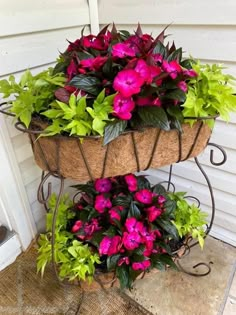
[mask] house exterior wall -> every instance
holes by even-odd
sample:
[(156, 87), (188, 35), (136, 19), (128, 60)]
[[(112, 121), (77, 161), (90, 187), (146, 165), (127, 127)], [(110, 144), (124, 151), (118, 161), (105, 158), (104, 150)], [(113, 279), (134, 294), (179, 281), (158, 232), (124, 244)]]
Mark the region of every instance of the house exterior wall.
[[(231, 74), (236, 75), (236, 39), (235, 35), (236, 27), (236, 0), (227, 0), (223, 2), (218, 0), (199, 1), (187, 0), (181, 1), (163, 0), (148, 1), (134, 0), (127, 1), (121, 0), (99, 0), (98, 4), (100, 25), (104, 25), (114, 21), (120, 29), (134, 30), (138, 21), (142, 24), (144, 30), (156, 35), (167, 25), (171, 23), (167, 31), (170, 35), (170, 42), (173, 38), (177, 45), (183, 47), (189, 54), (206, 62), (220, 62), (225, 64)], [(14, 74), (18, 78), (24, 70), (29, 68), (35, 73), (53, 65), (59, 51), (63, 51), (67, 45), (65, 39), (73, 40), (79, 37), (82, 27), (86, 24), (90, 24), (91, 8), (97, 1), (75, 0), (40, 0), (36, 1), (26, 0), (17, 1), (11, 0), (0, 0), (0, 78), (6, 77), (10, 74)], [(209, 150), (203, 153), (200, 159), (211, 180), (215, 193), (216, 209), (216, 217), (212, 234), (223, 240), (236, 245), (236, 149), (236, 142), (234, 134), (236, 133), (236, 115), (232, 115), (230, 123), (227, 124), (218, 119), (211, 140), (223, 146), (229, 158), (226, 164), (218, 168), (212, 166), (209, 162)], [(20, 133), (7, 120), (7, 125), (14, 153), (38, 230), (43, 230), (45, 213), (36, 200), (36, 192), (40, 179), (41, 172), (34, 162), (27, 136)], [(174, 169), (174, 180), (177, 189), (186, 191), (201, 198), (203, 209), (210, 212), (210, 199), (204, 180), (192, 161), (188, 161), (177, 165)], [(167, 178), (167, 166), (161, 169), (149, 171), (153, 182)], [(220, 158), (220, 153), (216, 151), (215, 158)]]
[[(236, 2), (232, 0), (227, 0), (223, 2), (219, 0), (198, 1), (188, 0), (179, 1), (167, 0), (152, 0), (147, 1), (135, 0), (126, 1), (122, 0), (99, 0), (99, 20), (101, 25), (105, 25), (114, 21), (119, 29), (135, 30), (139, 21), (145, 32), (157, 35), (169, 24), (166, 34), (171, 34), (166, 40), (175, 41), (177, 47), (182, 46), (186, 52), (185, 56), (191, 55), (196, 58), (208, 63), (222, 63), (228, 68), (227, 72), (236, 76), (236, 6)], [(209, 163), (209, 149), (205, 150), (199, 158), (211, 181), (215, 193), (216, 213), (212, 234), (216, 237), (236, 246), (236, 168), (235, 164), (236, 158), (236, 115), (232, 115), (228, 124), (218, 119), (212, 136), (211, 141), (221, 145), (226, 151), (229, 160), (223, 165), (217, 168)], [(192, 160), (175, 165), (173, 180), (177, 189), (200, 198), (203, 211), (210, 212), (211, 202), (206, 184), (204, 179)], [(148, 170), (152, 182), (167, 180), (168, 166), (158, 170)], [(221, 159), (221, 154), (216, 149), (214, 157), (217, 162)]]
[[(80, 36), (81, 30), (84, 26), (90, 24), (90, 13), (88, 1), (84, 0), (52, 0), (48, 1), (42, 0), (35, 1), (27, 0), (16, 1), (12, 0), (0, 0), (0, 79), (7, 78), (11, 73), (18, 79), (25, 69), (29, 69), (35, 74), (53, 65), (60, 51), (64, 51), (68, 44), (66, 40), (74, 40)], [(44, 229), (45, 213), (44, 209), (36, 200), (37, 196), (36, 192), (40, 181), (41, 171), (35, 164), (32, 154), (32, 151), (27, 136), (17, 131), (11, 123), (9, 119), (6, 119), (6, 123), (14, 156), (11, 158), (16, 159), (35, 222), (38, 230), (40, 231)], [(86, 28), (88, 33), (89, 27)]]

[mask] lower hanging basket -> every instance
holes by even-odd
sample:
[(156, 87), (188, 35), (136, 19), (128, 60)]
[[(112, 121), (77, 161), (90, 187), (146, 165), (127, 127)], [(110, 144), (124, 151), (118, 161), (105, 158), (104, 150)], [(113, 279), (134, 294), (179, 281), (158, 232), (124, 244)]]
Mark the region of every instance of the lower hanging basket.
[[(132, 131), (124, 133), (107, 145), (103, 147), (103, 138), (99, 137), (85, 137), (82, 141), (77, 137), (59, 136), (45, 137), (41, 137), (37, 139), (37, 135), (29, 132), (30, 138), (35, 160), (39, 167), (44, 170), (59, 174), (64, 177), (82, 181), (92, 180), (96, 178), (116, 176), (134, 172), (151, 168), (157, 168), (197, 156), (206, 146), (211, 134), (211, 130), (208, 125), (199, 120), (192, 127), (188, 124), (182, 124), (183, 133), (181, 133), (176, 130), (164, 131), (158, 128), (148, 128), (143, 131)], [(41, 125), (33, 121), (31, 125), (31, 130), (38, 130), (43, 129)]]

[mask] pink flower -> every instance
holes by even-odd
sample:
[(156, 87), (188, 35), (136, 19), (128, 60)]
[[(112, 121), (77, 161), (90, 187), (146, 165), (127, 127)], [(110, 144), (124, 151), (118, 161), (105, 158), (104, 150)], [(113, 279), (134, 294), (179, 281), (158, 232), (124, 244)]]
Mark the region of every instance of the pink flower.
[(127, 44), (123, 43), (118, 43), (112, 46), (112, 56), (122, 58), (124, 58), (128, 56), (133, 57), (135, 56), (135, 51), (130, 47)]
[(98, 70), (104, 65), (108, 58), (106, 57), (96, 56), (98, 57), (85, 59), (80, 61), (80, 66), (85, 67), (83, 68), (88, 68), (93, 71), (97, 71)]
[(67, 71), (68, 79), (71, 80), (77, 73), (77, 66), (74, 61), (73, 59), (72, 59), (68, 67), (67, 66)]
[(157, 62), (162, 63), (163, 59), (163, 56), (160, 54), (152, 54), (152, 56), (155, 62)]
[(157, 229), (156, 230), (152, 230), (152, 232), (156, 237), (157, 238), (161, 238), (162, 236), (161, 232)]
[(99, 254), (102, 255), (106, 255), (111, 256), (116, 254), (119, 252), (121, 245), (121, 238), (120, 236), (108, 237), (110, 236), (105, 236), (102, 240), (99, 246)]
[(142, 78), (140, 76), (135, 70), (131, 69), (125, 69), (127, 70), (123, 70), (118, 73), (114, 80), (113, 87), (116, 91), (120, 92), (124, 97), (128, 98), (135, 94), (139, 93), (144, 82)]
[(123, 241), (122, 239), (125, 248), (128, 250), (133, 250), (139, 247), (141, 241), (141, 237), (138, 232), (133, 232), (129, 233), (125, 232), (123, 234)]
[(198, 75), (196, 71), (192, 69), (188, 70), (184, 70), (183, 73), (185, 76), (192, 77), (197, 77)]
[(83, 222), (81, 220), (77, 220), (73, 226), (72, 229), (72, 233), (75, 233), (79, 231), (83, 225)]
[(123, 120), (129, 120), (132, 116), (131, 111), (134, 109), (135, 105), (134, 100), (133, 102), (132, 98), (123, 97), (121, 94), (117, 94), (114, 99), (113, 107), (114, 113), (113, 111), (113, 115)]
[(132, 263), (132, 266), (133, 270), (144, 270), (148, 269), (151, 265), (150, 261), (148, 260), (147, 260), (140, 262), (136, 262)]
[(159, 208), (154, 207), (156, 206), (152, 206), (150, 207), (146, 209), (145, 209), (147, 213), (147, 215), (149, 222), (151, 222), (155, 221), (157, 217), (158, 217), (162, 214), (162, 210)]
[(151, 66), (149, 67), (150, 71), (150, 84), (153, 80), (155, 81), (155, 83), (159, 86), (161, 85), (162, 81), (163, 80), (158, 79), (160, 80), (154, 80), (157, 77), (162, 73), (162, 71), (160, 67), (158, 66)]
[(179, 89), (180, 89), (184, 92), (186, 93), (188, 89), (187, 85), (185, 81), (180, 81), (177, 85)]
[(84, 231), (86, 235), (86, 237), (88, 237), (92, 236), (93, 233), (101, 229), (101, 227), (99, 227), (99, 224), (97, 219), (95, 218), (93, 218), (90, 223), (86, 222), (84, 226)]
[(166, 200), (166, 198), (164, 196), (160, 195), (158, 197), (158, 202), (159, 204), (163, 204)]
[(169, 73), (170, 77), (173, 79), (175, 79), (177, 77), (178, 73), (179, 73), (183, 70), (182, 69), (178, 62), (174, 60), (168, 63), (166, 60), (164, 60), (162, 66), (163, 70)]
[(130, 262), (129, 257), (125, 256), (125, 257), (120, 258), (118, 262), (118, 266), (120, 266), (124, 264), (129, 265)]
[(153, 102), (152, 104), (159, 107), (161, 106), (161, 100), (157, 97)]
[(152, 202), (152, 194), (148, 189), (144, 189), (142, 190), (141, 190), (135, 193), (135, 197), (134, 195), (135, 200), (136, 200), (141, 203), (146, 204), (151, 204)]
[(134, 70), (138, 73), (139, 73), (140, 77), (143, 78), (144, 81), (148, 83), (151, 83), (152, 80), (149, 66), (148, 66), (144, 60), (140, 59), (137, 64)]
[(136, 232), (140, 232), (142, 231), (144, 227), (143, 222), (141, 222), (137, 221), (137, 219), (133, 217), (129, 217), (131, 218), (127, 218), (125, 222), (125, 226), (127, 230), (129, 233)]
[(143, 251), (143, 255), (147, 257), (148, 257), (152, 254), (153, 248), (153, 242), (151, 241), (146, 241), (145, 244), (145, 250)]
[(98, 50), (106, 50), (108, 47), (110, 40), (110, 35), (108, 34), (104, 35), (96, 36), (92, 35), (84, 36), (81, 38), (81, 43), (84, 48), (92, 48)]
[(112, 184), (110, 180), (107, 178), (103, 178), (105, 179), (97, 179), (95, 182), (95, 186), (94, 184), (96, 191), (97, 191), (101, 193), (108, 193), (111, 189), (112, 188)]
[(128, 186), (128, 190), (132, 192), (136, 191), (138, 188), (137, 184), (138, 184), (136, 176), (132, 174), (128, 174), (130, 175), (127, 175), (124, 177), (125, 181), (126, 182)]
[(108, 209), (112, 207), (112, 204), (109, 198), (105, 197), (102, 193), (101, 195), (97, 195), (95, 199), (95, 203), (94, 207), (99, 213), (103, 213), (107, 207)]
[(116, 220), (120, 221), (121, 217), (120, 215), (116, 210), (112, 209), (110, 210), (109, 211), (110, 218), (112, 223), (114, 221), (112, 220)]
[(142, 238), (144, 244), (145, 243), (148, 241), (153, 241), (151, 242), (155, 241), (156, 237), (155, 233), (153, 232), (155, 231), (148, 232), (146, 227), (145, 227), (141, 230), (141, 234)]
[(152, 105), (153, 101), (153, 98), (150, 96), (143, 97), (139, 96), (137, 97), (136, 97), (135, 101), (136, 105), (141, 106), (148, 106)]

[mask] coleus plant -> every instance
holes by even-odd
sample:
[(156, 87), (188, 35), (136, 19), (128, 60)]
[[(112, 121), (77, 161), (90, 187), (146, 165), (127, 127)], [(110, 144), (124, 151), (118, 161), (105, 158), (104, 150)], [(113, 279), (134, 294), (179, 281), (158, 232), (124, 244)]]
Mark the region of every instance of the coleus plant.
[[(191, 59), (182, 59), (182, 48), (176, 48), (175, 44), (164, 43), (165, 37), (164, 30), (155, 39), (149, 34), (144, 34), (139, 26), (133, 35), (126, 31), (117, 31), (114, 24), (112, 30), (108, 31), (108, 26), (102, 29), (98, 35), (84, 35), (83, 30), (80, 38), (70, 43), (65, 52), (61, 54), (54, 69), (50, 69), (34, 76), (28, 70), (23, 76), (18, 85), (12, 75), (8, 80), (0, 80), (0, 91), (5, 97), (14, 96), (11, 111), (28, 127), (33, 116), (38, 116), (47, 121), (49, 127), (44, 131), (46, 136), (57, 134), (85, 136), (90, 135), (97, 135), (104, 136), (104, 143), (106, 144), (121, 134), (124, 130), (142, 128), (148, 126), (152, 126), (167, 130), (174, 128), (181, 130), (181, 124), (186, 117), (192, 116), (196, 117), (221, 114), (223, 118), (228, 118), (228, 112), (236, 110), (236, 98), (233, 94), (234, 90), (231, 85), (233, 78), (222, 74), (220, 66), (203, 66)], [(194, 119), (188, 122), (193, 123)]]
[[(121, 288), (131, 288), (134, 281), (142, 272), (149, 272), (153, 267), (161, 270), (165, 269), (167, 265), (176, 268), (173, 259), (173, 252), (179, 249), (189, 236), (197, 238), (196, 231), (201, 231), (200, 245), (203, 245), (205, 217), (197, 206), (188, 204), (183, 193), (169, 193), (159, 184), (152, 187), (147, 179), (143, 176), (137, 176), (130, 174), (111, 178), (99, 179), (94, 182), (74, 186), (79, 192), (79, 200), (72, 206), (63, 198), (59, 211), (56, 234), (56, 256), (61, 278), (67, 278), (74, 279), (73, 269), (76, 261), (72, 247), (79, 246), (86, 246), (86, 252), (91, 251), (88, 259), (93, 260), (89, 264), (105, 272), (111, 271), (115, 273), (120, 282)], [(45, 266), (51, 259), (50, 244), (50, 238), (51, 212), (48, 216), (48, 233), (41, 236), (39, 251), (38, 270), (44, 270)], [(194, 215), (188, 213), (188, 208), (195, 207)], [(187, 205), (184, 212), (181, 208), (181, 202)], [(87, 275), (91, 281), (93, 267)], [(77, 278), (84, 280), (78, 273)], [(191, 224), (188, 223), (191, 216)], [(55, 196), (53, 202), (55, 203)]]

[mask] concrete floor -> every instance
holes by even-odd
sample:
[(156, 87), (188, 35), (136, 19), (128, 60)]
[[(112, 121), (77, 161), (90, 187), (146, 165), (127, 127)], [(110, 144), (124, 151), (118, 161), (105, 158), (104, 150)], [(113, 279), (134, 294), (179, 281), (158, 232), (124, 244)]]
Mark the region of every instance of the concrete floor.
[[(32, 249), (18, 258), (16, 262), (0, 273), (0, 315), (49, 314), (57, 315), (61, 314), (72, 315), (142, 315), (146, 314), (169, 315), (236, 315), (236, 248), (228, 245), (209, 237), (206, 241), (204, 252), (197, 247), (193, 248), (190, 255), (181, 260), (182, 267), (193, 273), (192, 266), (200, 262), (211, 263), (212, 272), (204, 277), (194, 277), (183, 273), (170, 270), (149, 275), (143, 279), (138, 281), (131, 293), (127, 292), (129, 298), (116, 289), (111, 289), (107, 293), (102, 291), (86, 293), (79, 311), (77, 311), (82, 292), (78, 287), (61, 286), (56, 282), (53, 272), (49, 269), (42, 280), (35, 272), (35, 248)], [(205, 271), (204, 267), (200, 267), (196, 272)]]

